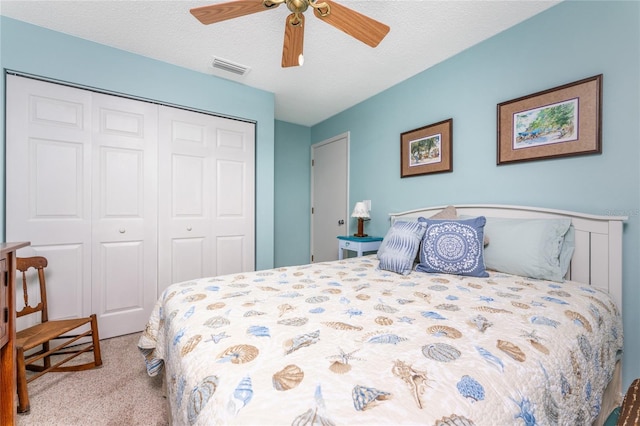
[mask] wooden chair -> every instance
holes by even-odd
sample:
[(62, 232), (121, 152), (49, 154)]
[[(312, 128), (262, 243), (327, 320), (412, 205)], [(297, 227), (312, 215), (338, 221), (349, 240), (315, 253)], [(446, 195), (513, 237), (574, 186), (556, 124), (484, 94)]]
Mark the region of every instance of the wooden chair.
[[(30, 407), (27, 384), (48, 372), (57, 372), (80, 371), (102, 366), (97, 320), (96, 315), (92, 313), (89, 317), (58, 320), (48, 320), (46, 288), (44, 271), (47, 265), (47, 259), (40, 256), (16, 259), (16, 269), (22, 273), (22, 282), (25, 308), (16, 312), (18, 318), (32, 314), (40, 313), (40, 323), (16, 332), (17, 385), (18, 397), (18, 413), (29, 413)], [(40, 301), (35, 307), (29, 306), (29, 295), (27, 283), (27, 271), (33, 267), (37, 273), (40, 295)], [(63, 365), (79, 355), (89, 351), (93, 351), (93, 360), (85, 363), (72, 365)], [(27, 378), (26, 370), (37, 372)], [(62, 355), (62, 359), (58, 358), (52, 359), (53, 355)], [(69, 331), (75, 334), (69, 335)]]

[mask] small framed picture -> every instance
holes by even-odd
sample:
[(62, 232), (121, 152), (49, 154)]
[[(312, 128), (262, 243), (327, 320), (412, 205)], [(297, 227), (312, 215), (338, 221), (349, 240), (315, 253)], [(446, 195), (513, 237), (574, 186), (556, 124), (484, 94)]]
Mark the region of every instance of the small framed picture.
[(400, 137), (401, 147), (400, 146), (401, 164), (401, 178), (434, 173), (453, 172), (452, 159), (452, 126), (453, 120), (451, 118), (446, 120), (402, 133)]
[(601, 153), (601, 108), (602, 74), (498, 104), (497, 109), (497, 165), (510, 163), (578, 155), (595, 154)]

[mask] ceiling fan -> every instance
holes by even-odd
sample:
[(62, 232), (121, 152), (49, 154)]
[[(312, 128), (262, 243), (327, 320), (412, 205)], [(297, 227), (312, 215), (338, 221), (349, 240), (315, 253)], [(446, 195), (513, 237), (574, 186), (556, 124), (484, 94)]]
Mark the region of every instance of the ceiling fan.
[(203, 24), (211, 24), (275, 8), (284, 2), (292, 13), (286, 17), (282, 61), (282, 67), (292, 67), (302, 65), (303, 57), (304, 25), (305, 19), (303, 13), (311, 6), (316, 17), (364, 43), (372, 47), (376, 47), (389, 31), (390, 27), (386, 25), (330, 0), (234, 0), (229, 2), (194, 8), (189, 11)]

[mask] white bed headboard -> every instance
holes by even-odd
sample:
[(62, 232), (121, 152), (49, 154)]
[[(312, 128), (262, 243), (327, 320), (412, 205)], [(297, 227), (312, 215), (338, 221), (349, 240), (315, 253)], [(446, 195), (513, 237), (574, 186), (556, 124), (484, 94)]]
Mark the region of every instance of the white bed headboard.
[[(566, 278), (572, 280), (589, 284), (607, 291), (613, 298), (620, 310), (622, 306), (622, 240), (623, 222), (628, 218), (624, 216), (600, 216), (567, 211), (522, 206), (469, 204), (469, 205), (455, 205), (458, 215), (463, 215), (508, 218), (570, 218), (575, 230), (575, 248), (568, 274)], [(427, 218), (441, 211), (447, 206), (437, 206), (390, 214), (391, 224), (397, 220), (407, 220), (416, 219), (421, 216)]]

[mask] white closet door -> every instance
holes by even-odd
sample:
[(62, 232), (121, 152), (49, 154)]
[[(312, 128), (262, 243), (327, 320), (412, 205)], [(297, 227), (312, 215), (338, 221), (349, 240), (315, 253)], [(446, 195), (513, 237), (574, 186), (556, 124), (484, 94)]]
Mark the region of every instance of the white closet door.
[(101, 337), (106, 338), (142, 330), (157, 298), (157, 160), (158, 107), (154, 104), (101, 94), (93, 94), (93, 105), (92, 242), (92, 308), (98, 316)]
[(253, 270), (255, 261), (254, 169), (255, 135), (254, 124), (166, 107), (160, 107), (159, 156), (159, 272), (158, 291), (159, 295), (169, 284), (197, 278)]
[[(49, 310), (49, 318), (54, 319), (85, 316), (91, 313), (91, 121), (91, 92), (15, 76), (7, 75), (7, 121), (6, 166), (6, 237), (8, 241), (31, 241), (31, 246), (18, 252), (19, 256), (44, 255), (49, 261), (47, 279)], [(18, 292), (18, 307), (24, 305)]]

